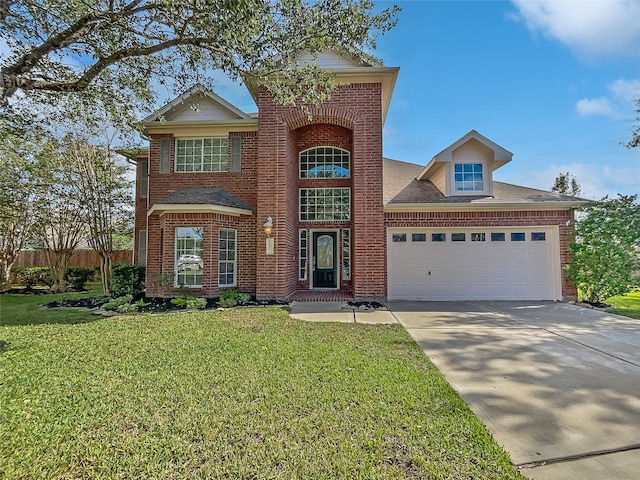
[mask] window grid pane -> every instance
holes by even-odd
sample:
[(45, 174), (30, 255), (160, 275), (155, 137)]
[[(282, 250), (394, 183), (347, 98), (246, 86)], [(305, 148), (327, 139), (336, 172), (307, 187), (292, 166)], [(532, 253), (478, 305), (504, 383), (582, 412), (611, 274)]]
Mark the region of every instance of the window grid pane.
[(350, 188), (318, 188), (314, 189), (300, 189), (300, 211), (299, 215), (301, 221), (338, 221), (350, 219)]
[(300, 229), (299, 232), (299, 280), (307, 280), (307, 260), (308, 256), (307, 231), (306, 229)]
[(482, 164), (473, 163), (475, 164), (468, 163), (470, 164), (454, 164), (454, 187), (456, 191), (483, 191), (483, 173)]
[(176, 229), (176, 240), (175, 259), (176, 257), (175, 270), (176, 277), (175, 284), (176, 287), (198, 287), (202, 286), (203, 280), (203, 228), (199, 227), (180, 227)]
[(204, 138), (202, 139), (178, 139), (176, 142), (176, 171), (181, 172), (220, 172), (228, 170), (228, 138)]
[(343, 149), (331, 147), (316, 147), (300, 153), (300, 178), (350, 178), (350, 153)]
[(351, 242), (350, 229), (343, 229), (342, 232), (342, 280), (351, 280)]
[(219, 257), (218, 261), (219, 269), (219, 273), (218, 286), (223, 287), (236, 286), (236, 230), (230, 229), (219, 229), (219, 247), (218, 251)]

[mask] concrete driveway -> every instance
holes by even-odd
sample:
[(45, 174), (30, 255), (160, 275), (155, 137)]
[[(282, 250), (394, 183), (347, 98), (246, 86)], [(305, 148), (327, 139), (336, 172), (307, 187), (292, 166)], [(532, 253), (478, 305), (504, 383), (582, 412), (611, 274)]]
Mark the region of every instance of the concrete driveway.
[(640, 321), (561, 303), (549, 302), (389, 302), (389, 308), (478, 416), (484, 421), (498, 442), (510, 453), (513, 463), (521, 468), (523, 474), (534, 479), (640, 479)]

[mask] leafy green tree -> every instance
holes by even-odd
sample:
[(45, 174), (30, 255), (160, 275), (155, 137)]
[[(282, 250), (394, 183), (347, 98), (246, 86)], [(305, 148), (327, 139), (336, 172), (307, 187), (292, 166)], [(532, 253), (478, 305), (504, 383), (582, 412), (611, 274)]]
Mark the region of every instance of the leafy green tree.
[(35, 193), (35, 198), (38, 205), (32, 220), (39, 237), (43, 243), (52, 277), (51, 291), (58, 292), (66, 290), (65, 274), (71, 257), (87, 234), (87, 212), (91, 206), (84, 202), (82, 186), (79, 181), (77, 165), (70, 161), (73, 156), (72, 144), (69, 138), (58, 139), (50, 137), (37, 158), (38, 178), (38, 187)]
[(568, 172), (566, 174), (560, 173), (556, 178), (554, 184), (550, 190), (564, 195), (574, 196), (578, 196), (581, 192), (581, 188), (575, 177)]
[(0, 0), (0, 37), (10, 52), (0, 58), (0, 104), (8, 115), (28, 103), (60, 107), (67, 111), (102, 110), (111, 113), (115, 121), (135, 121), (140, 108), (153, 104), (157, 87), (171, 89), (175, 95), (198, 82), (211, 89), (216, 71), (222, 71), (233, 80), (257, 81), (271, 89), (276, 100), (286, 104), (296, 101), (316, 103), (326, 98), (337, 86), (329, 73), (311, 65), (302, 69), (295, 59), (305, 50), (315, 54), (330, 49), (345, 50), (364, 60), (372, 59), (365, 51), (375, 48), (377, 37), (395, 25), (396, 6), (376, 12), (371, 0), (82, 0)]
[(38, 146), (34, 141), (27, 141), (14, 135), (0, 125), (0, 156), (2, 163), (0, 170), (0, 292), (10, 288), (10, 271), (16, 260), (20, 250), (31, 240), (33, 233), (33, 225), (31, 221), (36, 208), (35, 195), (36, 185), (34, 181), (34, 159), (33, 155)]
[(106, 296), (111, 294), (113, 259), (116, 238), (122, 234), (121, 229), (122, 224), (126, 224), (126, 217), (131, 216), (132, 183), (127, 178), (128, 168), (123, 164), (118, 162), (116, 154), (108, 147), (94, 145), (85, 137), (67, 138), (67, 150), (69, 154), (69, 159), (76, 169), (76, 177), (80, 187), (81, 202), (89, 206), (86, 212), (86, 219), (91, 246), (101, 258), (100, 264), (103, 291)]
[(570, 246), (574, 257), (568, 269), (568, 278), (578, 286), (580, 299), (592, 302), (601, 302), (611, 296), (625, 294), (640, 286), (640, 206), (637, 202), (638, 195), (627, 196), (618, 194), (618, 198), (605, 198), (578, 209), (575, 227), (575, 240)]

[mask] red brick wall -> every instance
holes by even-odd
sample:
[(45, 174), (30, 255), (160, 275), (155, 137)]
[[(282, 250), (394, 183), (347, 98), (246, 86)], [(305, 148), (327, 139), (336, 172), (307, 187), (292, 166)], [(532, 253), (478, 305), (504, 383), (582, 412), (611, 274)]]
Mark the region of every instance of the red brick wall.
[[(174, 276), (175, 254), (175, 230), (179, 227), (204, 227), (203, 256), (204, 279), (202, 288), (189, 289), (193, 296), (215, 296), (219, 295), (218, 278), (218, 237), (220, 228), (228, 228), (237, 230), (237, 287), (237, 291), (254, 293), (255, 289), (256, 250), (255, 236), (256, 226), (254, 217), (243, 216), (239, 217), (226, 215), (198, 213), (190, 214), (168, 214), (161, 217), (153, 216), (149, 218), (149, 251), (154, 253), (148, 256), (146, 289), (149, 296), (175, 296), (181, 293), (171, 285)], [(171, 283), (163, 286), (157, 277), (162, 274), (168, 274)]]
[[(205, 227), (205, 284), (202, 289), (194, 289), (192, 294), (204, 296), (218, 296), (218, 228), (232, 228), (238, 230), (238, 291), (255, 292), (256, 246), (256, 233), (261, 231), (261, 225), (256, 225), (256, 216), (235, 216), (212, 214), (167, 214), (160, 217), (154, 216), (148, 217), (147, 274), (147, 293), (151, 295), (176, 295), (175, 290), (171, 288), (165, 289), (158, 282), (156, 277), (163, 272), (173, 276), (174, 264), (175, 228), (181, 226)], [(175, 158), (175, 140), (171, 134), (150, 135), (149, 186), (148, 208), (159, 202), (171, 193), (181, 188), (222, 188), (251, 207), (255, 215), (257, 207), (257, 132), (230, 132), (229, 136), (242, 135), (242, 172), (194, 172), (188, 173), (174, 172)], [(160, 174), (159, 167), (160, 139), (164, 137), (172, 138), (171, 174)], [(144, 208), (141, 201), (136, 203), (136, 229), (144, 228), (142, 218), (146, 222), (147, 202), (144, 198)], [(162, 243), (160, 229), (164, 230)], [(140, 217), (137, 212), (145, 212)]]
[[(385, 294), (384, 231), (382, 203), (382, 113), (380, 84), (353, 84), (341, 87), (330, 100), (319, 107), (309, 106), (309, 115), (299, 107), (285, 107), (274, 104), (271, 96), (265, 89), (260, 92), (258, 102), (260, 112), (258, 142), (258, 222), (263, 222), (269, 216), (274, 218), (275, 255), (265, 255), (263, 246), (258, 248), (257, 275), (258, 297), (287, 297), (298, 287), (298, 228), (318, 229), (325, 225), (329, 228), (348, 226), (352, 227), (352, 269), (354, 293), (357, 297), (382, 298)], [(339, 146), (352, 152), (352, 178), (348, 180), (318, 181), (305, 181), (312, 185), (316, 182), (324, 187), (352, 185), (352, 221), (346, 224), (310, 222), (302, 224), (298, 221), (298, 152), (304, 149), (321, 145)], [(264, 234), (257, 244), (264, 242)]]
[[(555, 210), (553, 211), (516, 211), (494, 212), (435, 212), (385, 213), (385, 227), (437, 227), (508, 226), (559, 226), (560, 252), (561, 266), (569, 264), (571, 253), (569, 248), (571, 229), (566, 223), (573, 218), (573, 210)], [(575, 297), (577, 293), (576, 287), (567, 278), (562, 268), (562, 297)]]

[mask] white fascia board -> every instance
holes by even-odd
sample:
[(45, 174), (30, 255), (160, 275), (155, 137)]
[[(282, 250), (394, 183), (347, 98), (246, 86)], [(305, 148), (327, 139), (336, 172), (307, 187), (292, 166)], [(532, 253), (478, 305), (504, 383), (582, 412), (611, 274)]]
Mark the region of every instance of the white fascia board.
[(147, 214), (149, 216), (156, 215), (161, 216), (168, 213), (215, 213), (234, 216), (248, 215), (252, 215), (252, 210), (243, 209), (234, 207), (224, 206), (212, 204), (154, 204), (149, 210)]
[(250, 119), (251, 117), (247, 114), (215, 93), (209, 91), (203, 86), (199, 84), (196, 84), (185, 92), (169, 102), (162, 107), (145, 118), (141, 123), (144, 124), (157, 120), (159, 116), (163, 116), (167, 112), (188, 100), (191, 97), (196, 94), (200, 94), (212, 100), (242, 119)]
[(463, 204), (427, 203), (388, 204), (384, 206), (384, 212), (394, 213), (395, 212), (459, 212), (478, 211), (514, 211), (569, 210), (585, 203), (583, 202), (556, 202), (552, 203), (504, 203), (482, 204), (471, 204), (467, 203)]
[(175, 133), (177, 129), (182, 128), (193, 129), (194, 127), (213, 128), (221, 130), (236, 131), (258, 131), (258, 119), (251, 118), (246, 120), (202, 121), (144, 122), (141, 124), (144, 128), (146, 134)]

